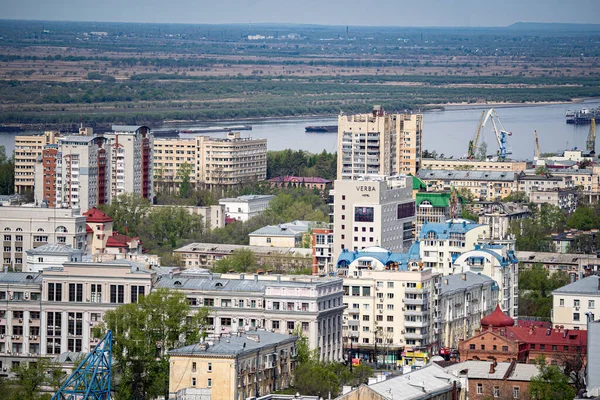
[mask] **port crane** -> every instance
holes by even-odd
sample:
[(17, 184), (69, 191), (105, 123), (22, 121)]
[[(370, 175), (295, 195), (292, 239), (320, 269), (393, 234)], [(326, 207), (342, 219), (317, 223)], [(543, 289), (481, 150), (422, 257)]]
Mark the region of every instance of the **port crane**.
[(592, 118), (590, 122), (590, 127), (586, 143), (586, 149), (589, 155), (593, 157), (595, 154), (596, 131), (596, 123), (595, 118)]
[(541, 155), (539, 143), (539, 139), (538, 135), (537, 130), (534, 130), (535, 144), (535, 158), (538, 159), (539, 159)]
[(499, 117), (494, 108), (490, 108), (487, 112), (483, 111), (480, 118), (476, 133), (473, 139), (469, 142), (467, 159), (472, 159), (474, 158), (481, 132), (489, 120), (491, 120), (499, 148), (498, 153), (498, 158), (500, 161), (504, 161), (509, 153), (506, 148), (506, 144), (507, 136), (511, 136), (513, 134), (505, 130), (503, 125)]

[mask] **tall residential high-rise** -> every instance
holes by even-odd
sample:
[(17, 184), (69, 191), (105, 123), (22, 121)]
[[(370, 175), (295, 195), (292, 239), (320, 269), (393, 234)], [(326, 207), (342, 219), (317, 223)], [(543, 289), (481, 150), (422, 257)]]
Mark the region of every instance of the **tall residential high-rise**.
[(336, 180), (333, 192), (333, 200), (332, 213), (334, 217), (333, 225), (334, 235), (334, 243), (333, 260), (337, 258), (344, 248), (351, 251), (373, 246), (380, 246), (397, 253), (407, 251), (414, 237), (415, 209), (415, 202), (412, 196), (412, 177), (398, 176), (365, 175), (357, 180)]
[(47, 131), (40, 135), (30, 135), (16, 136), (14, 140), (15, 148), (15, 192), (21, 194), (34, 190), (34, 167), (37, 160), (41, 155), (45, 146), (51, 144), (56, 144), (57, 140), (60, 136), (58, 132), (52, 131)]
[(365, 174), (394, 175), (398, 173), (415, 175), (420, 167), (421, 159), (423, 118), (422, 114), (388, 114), (379, 106), (374, 106), (371, 114), (342, 115), (338, 116), (338, 180), (353, 180)]

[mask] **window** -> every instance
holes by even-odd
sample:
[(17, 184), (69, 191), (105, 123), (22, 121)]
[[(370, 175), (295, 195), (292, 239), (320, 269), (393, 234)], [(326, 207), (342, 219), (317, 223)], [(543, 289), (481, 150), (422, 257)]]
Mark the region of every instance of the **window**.
[(146, 287), (142, 286), (133, 285), (132, 287), (131, 285), (131, 303), (137, 303), (140, 297), (143, 297), (145, 294), (145, 288)]
[(124, 285), (110, 285), (110, 302), (113, 303), (117, 303), (121, 304), (124, 303)]
[(60, 283), (48, 283), (48, 301), (62, 301), (62, 284)]
[(470, 350), (475, 350), (475, 344), (470, 344), (469, 347)]
[(272, 242), (270, 237), (267, 237), (266, 239), (266, 243), (271, 243)]
[(481, 346), (481, 350), (485, 350), (485, 346), (483, 343)]
[(388, 316), (386, 317), (388, 322), (393, 322), (393, 316)]
[(483, 388), (481, 383), (478, 383), (477, 386), (477, 394), (483, 394)]
[(212, 372), (212, 363), (209, 362), (207, 367), (207, 371), (210, 372)]
[(370, 317), (369, 315), (363, 315), (362, 318), (363, 321), (369, 321)]
[(212, 387), (212, 380), (213, 379), (209, 378), (207, 380), (207, 387)]
[(560, 298), (562, 299), (559, 299), (559, 305), (560, 307), (564, 307), (564, 299)]
[(575, 299), (574, 302), (574, 307), (579, 307), (580, 305), (580, 301), (579, 299)]
[(98, 303), (102, 302), (102, 286), (99, 284), (91, 284), (91, 302)]
[(410, 202), (408, 203), (398, 204), (397, 211), (397, 219), (402, 219), (414, 216), (415, 214), (415, 204), (414, 202)]
[(273, 322), (272, 320), (272, 329), (279, 329), (280, 323), (278, 320), (274, 320)]
[(502, 351), (504, 352), (508, 352), (508, 346), (502, 346)]
[(354, 220), (357, 222), (373, 222), (374, 220), (374, 208), (372, 207), (356, 207), (355, 210), (355, 216)]
[(83, 285), (81, 284), (71, 284), (73, 283), (69, 284), (69, 301), (72, 302), (82, 302), (83, 300)]
[(573, 313), (573, 321), (580, 321), (580, 313)]
[(533, 351), (534, 350), (536, 349), (536, 344), (531, 344), (530, 347)]
[(496, 398), (500, 397), (500, 390), (499, 386), (494, 386), (493, 391), (493, 396)]
[(204, 306), (214, 306), (214, 299), (212, 298), (204, 298)]
[(387, 288), (394, 288), (394, 282), (387, 282)]
[(588, 308), (590, 309), (594, 309), (595, 307), (595, 300), (588, 300)]
[(295, 327), (295, 325), (294, 321), (287, 321), (287, 328), (288, 330), (292, 330), (293, 331)]
[(545, 350), (545, 344), (540, 344), (540, 350)]
[[(191, 386), (194, 387), (196, 386), (196, 377), (192, 377), (191, 380)], [(192, 371), (195, 372), (195, 369)]]
[(196, 362), (192, 362), (192, 372), (196, 372), (197, 370), (197, 364)]

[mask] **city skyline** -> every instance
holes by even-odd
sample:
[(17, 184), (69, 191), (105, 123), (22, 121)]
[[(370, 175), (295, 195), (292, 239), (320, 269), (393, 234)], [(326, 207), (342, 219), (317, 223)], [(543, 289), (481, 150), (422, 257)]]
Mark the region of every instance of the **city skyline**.
[(426, 0), (418, 2), (382, 0), (376, 3), (334, 0), (326, 2), (311, 0), (300, 2), (285, 2), (270, 0), (256, 0), (248, 2), (229, 0), (216, 3), (194, 2), (190, 0), (181, 0), (174, 6), (158, 0), (141, 1), (137, 0), (94, 2), (88, 0), (78, 1), (70, 0), (41, 2), (37, 0), (26, 0), (18, 2), (11, 0), (0, 0), (4, 12), (2, 18), (40, 20), (165, 23), (224, 24), (290, 23), (297, 24), (417, 27), (503, 27), (519, 22), (595, 24), (600, 13), (600, 3), (592, 0), (581, 0), (574, 2), (531, 0), (526, 1), (506, 0), (500, 10), (494, 3), (471, 0), (458, 0), (452, 3), (435, 0)]

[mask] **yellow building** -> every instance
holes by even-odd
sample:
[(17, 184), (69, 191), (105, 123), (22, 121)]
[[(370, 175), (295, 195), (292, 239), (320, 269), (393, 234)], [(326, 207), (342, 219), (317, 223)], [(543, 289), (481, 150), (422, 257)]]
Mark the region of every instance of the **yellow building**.
[(21, 194), (28, 191), (34, 192), (35, 173), (34, 169), (37, 158), (42, 156), (42, 152), (45, 146), (49, 144), (56, 144), (59, 137), (59, 132), (51, 131), (47, 131), (40, 135), (28, 135), (16, 136), (14, 140), (15, 148), (15, 192)]
[(227, 334), (215, 339), (169, 351), (170, 360), (169, 398), (175, 398), (178, 393), (190, 388), (209, 389), (211, 400), (241, 400), (251, 397), (256, 397), (290, 387), (292, 381), (296, 350), (295, 345), (298, 337), (265, 331), (252, 331)]
[(396, 172), (399, 174), (410, 174), (415, 175), (420, 168), (422, 149), (422, 140), (423, 118), (423, 114), (396, 114), (392, 116), (395, 123), (396, 147)]
[(422, 182), (426, 184), (430, 191), (449, 191), (455, 188), (462, 194), (463, 190), (470, 192), (477, 201), (490, 201), (502, 199), (518, 189), (518, 174), (511, 171), (460, 170), (434, 170), (422, 169), (418, 171), (417, 176)]
[(454, 159), (450, 160), (440, 159), (423, 159), (422, 162), (421, 168), (435, 170), (460, 170), (483, 171), (504, 171), (521, 172), (527, 168), (527, 163), (524, 161), (505, 161), (501, 162), (497, 161), (483, 161), (463, 159)]

